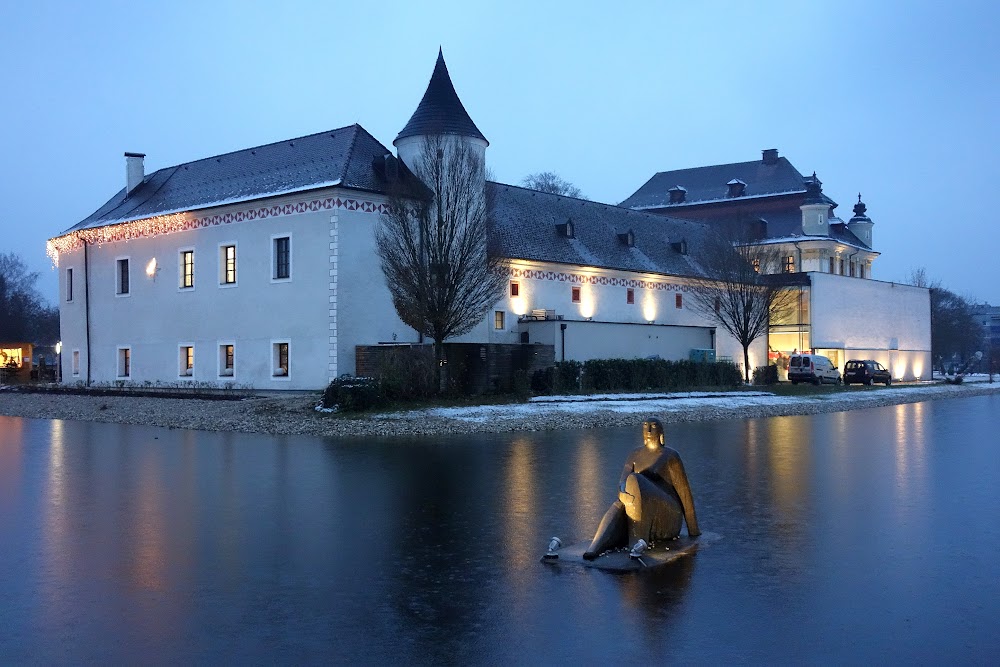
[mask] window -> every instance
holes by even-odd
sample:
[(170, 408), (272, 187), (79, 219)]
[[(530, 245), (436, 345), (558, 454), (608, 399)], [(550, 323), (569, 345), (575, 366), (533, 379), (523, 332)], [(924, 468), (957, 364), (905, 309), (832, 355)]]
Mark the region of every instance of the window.
[(73, 268), (66, 268), (66, 301), (73, 301)]
[(289, 280), (291, 276), (291, 265), (290, 236), (272, 237), (272, 280)]
[(785, 256), (783, 259), (783, 273), (791, 273), (795, 271), (794, 256)]
[(278, 378), (288, 378), (290, 373), (289, 358), (289, 342), (285, 341), (273, 341), (272, 346), (273, 377)]
[(80, 373), (80, 350), (72, 350), (72, 374), (77, 377)]
[(717, 314), (721, 311), (721, 298), (717, 296), (715, 299), (714, 304), (714, 309)]
[(190, 289), (194, 287), (194, 250), (187, 249), (180, 252), (180, 281), (179, 285), (181, 289)]
[(844, 275), (845, 266), (845, 262), (844, 259), (840, 259), (839, 262), (839, 273), (840, 275)]
[(849, 275), (854, 278), (855, 272), (855, 264), (852, 260), (849, 265)]
[(859, 277), (863, 279), (864, 277), (865, 279), (865, 269), (864, 265), (859, 263)]
[(505, 311), (495, 311), (494, 326), (496, 330), (501, 330), (505, 329)]
[(220, 247), (220, 285), (236, 285), (237, 281), (236, 250), (236, 245), (224, 245)]
[(179, 376), (193, 376), (194, 360), (194, 345), (181, 345), (179, 349)]
[(117, 377), (122, 378), (129, 378), (131, 375), (131, 352), (129, 347), (118, 347), (117, 373)]
[(519, 282), (515, 281), (510, 281), (510, 297), (519, 297)]
[(834, 272), (835, 274), (835, 261), (833, 257), (829, 257), (829, 273), (833, 274)]
[(626, 300), (627, 304), (635, 304), (635, 296), (633, 288), (627, 288), (626, 295)]
[(129, 258), (119, 258), (116, 262), (116, 295), (128, 295), (130, 292), (129, 277)]
[(235, 347), (233, 343), (222, 343), (219, 347), (219, 375), (225, 377), (230, 377), (234, 375), (234, 365), (235, 355), (234, 353)]
[(679, 309), (682, 308), (683, 304), (682, 295), (681, 293), (677, 293), (675, 296), (675, 307)]
[(571, 287), (571, 299), (572, 303), (581, 303), (581, 287)]

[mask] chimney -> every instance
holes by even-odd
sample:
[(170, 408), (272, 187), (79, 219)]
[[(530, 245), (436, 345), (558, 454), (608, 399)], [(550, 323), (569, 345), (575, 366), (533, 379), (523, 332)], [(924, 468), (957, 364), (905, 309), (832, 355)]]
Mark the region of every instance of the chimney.
[(144, 161), (145, 154), (137, 153), (125, 152), (124, 155), (126, 159), (126, 178), (127, 182), (126, 189), (126, 197), (137, 187), (142, 184), (144, 177)]
[(762, 152), (762, 157), (764, 165), (772, 165), (777, 163), (779, 157), (777, 149), (764, 149)]

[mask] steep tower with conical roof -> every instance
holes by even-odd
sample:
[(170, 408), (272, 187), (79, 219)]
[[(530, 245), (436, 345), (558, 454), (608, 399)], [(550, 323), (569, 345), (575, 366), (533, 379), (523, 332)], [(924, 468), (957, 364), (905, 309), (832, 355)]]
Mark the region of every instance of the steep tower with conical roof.
[(485, 151), (489, 143), (472, 120), (458, 96), (451, 79), (440, 48), (437, 61), (427, 88), (416, 110), (393, 142), (399, 158), (411, 169), (415, 169), (415, 164), (423, 149), (425, 140), (429, 138), (443, 138), (454, 141), (462, 141), (471, 148), (485, 165)]

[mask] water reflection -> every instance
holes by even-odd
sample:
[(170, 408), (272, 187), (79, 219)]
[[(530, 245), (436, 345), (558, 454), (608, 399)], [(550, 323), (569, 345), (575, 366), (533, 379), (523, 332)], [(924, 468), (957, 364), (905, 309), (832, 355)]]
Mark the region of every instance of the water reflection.
[(991, 442), (1000, 396), (803, 417), (669, 425), (668, 442), (680, 451), (693, 488), (701, 526), (723, 538), (667, 569), (630, 577), (537, 562), (554, 533), (569, 543), (589, 539), (613, 494), (623, 459), (639, 442), (639, 428), (406, 440), (317, 440), (0, 418), (0, 591), (0, 653), (6, 662), (314, 662), (334, 660), (346, 662), (593, 662), (671, 659), (683, 662), (807, 662), (816, 656), (839, 662), (874, 661), (890, 654), (902, 661), (988, 661), (1000, 647), (993, 630), (1000, 599), (1000, 526), (1000, 466)]

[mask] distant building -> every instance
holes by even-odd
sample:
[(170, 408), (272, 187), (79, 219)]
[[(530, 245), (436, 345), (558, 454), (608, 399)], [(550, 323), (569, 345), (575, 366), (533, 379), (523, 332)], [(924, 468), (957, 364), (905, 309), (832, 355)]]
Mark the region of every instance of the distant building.
[[(375, 252), (374, 230), (387, 206), (388, 183), (412, 166), (426, 137), (444, 136), (472, 147), (484, 159), (489, 143), (461, 104), (440, 53), (426, 93), (394, 142), (396, 155), (358, 124), (144, 173), (144, 154), (126, 153), (126, 186), (91, 215), (49, 242), (49, 251), (59, 268), (64, 382), (203, 382), (280, 389), (318, 389), (340, 374), (355, 372), (357, 346), (419, 342), (422, 338), (396, 316)], [(456, 342), (552, 344), (559, 359), (657, 356), (683, 360), (710, 350), (722, 357), (743, 358), (738, 343), (689, 307), (690, 279), (701, 272), (691, 254), (709, 229), (701, 216), (654, 206), (622, 207), (554, 195), (496, 183), (486, 183), (496, 201), (494, 230), (512, 267), (507, 292), (483, 322)], [(781, 231), (805, 280), (795, 285), (811, 293), (811, 319), (789, 331), (773, 328), (772, 338), (794, 333), (799, 347), (859, 351), (878, 359), (881, 352), (896, 348), (897, 376), (912, 377), (929, 372), (929, 363), (911, 360), (922, 354), (926, 291), (897, 285), (898, 295), (891, 303), (872, 302), (883, 294), (858, 287), (871, 283), (871, 223), (866, 218), (822, 226), (828, 237), (792, 238), (792, 230)], [(866, 337), (828, 338), (828, 322), (861, 321), (861, 309), (896, 315), (895, 348), (875, 324)], [(831, 256), (843, 260), (867, 280), (850, 280), (843, 271), (822, 277), (813, 265)], [(752, 345), (751, 366), (767, 364), (767, 340)], [(790, 185), (801, 200), (817, 196), (805, 182)], [(810, 205), (816, 221), (831, 204)], [(757, 182), (748, 176), (743, 181), (749, 198)]]
[(972, 307), (972, 312), (977, 321), (982, 327), (995, 360), (1000, 360), (1000, 306), (992, 306), (988, 304), (983, 304)]

